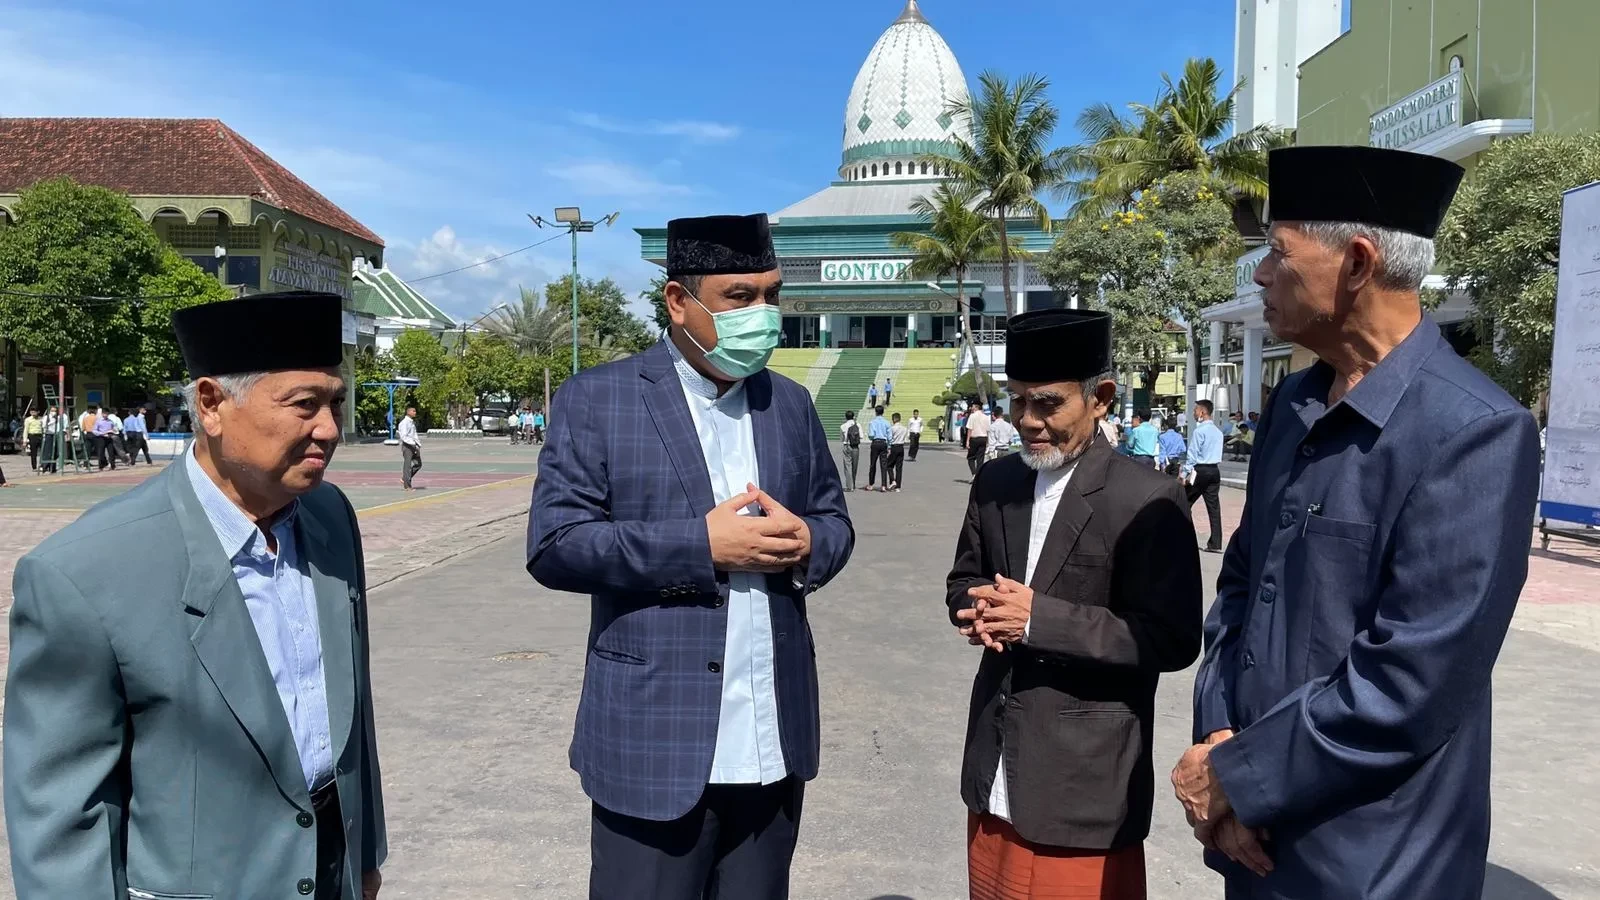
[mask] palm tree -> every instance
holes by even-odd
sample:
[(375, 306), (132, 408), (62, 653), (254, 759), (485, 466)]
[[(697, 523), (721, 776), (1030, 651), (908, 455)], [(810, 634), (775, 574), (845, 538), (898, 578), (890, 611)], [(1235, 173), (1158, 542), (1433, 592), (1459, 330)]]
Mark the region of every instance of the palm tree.
[(1071, 152), (1064, 148), (1046, 149), (1059, 120), (1059, 111), (1047, 100), (1048, 79), (1032, 73), (1011, 84), (1000, 74), (990, 71), (980, 76), (980, 93), (951, 105), (950, 114), (971, 124), (971, 141), (958, 134), (949, 156), (931, 156), (929, 161), (948, 166), (953, 178), (980, 191), (975, 208), (994, 217), (1002, 271), (1002, 283), (1008, 305), (1012, 296), (1011, 271), (1012, 245), (1007, 232), (1007, 219), (1012, 216), (1032, 220), (1047, 232), (1053, 223), (1047, 209), (1037, 196), (1041, 192), (1059, 192), (1071, 175)]
[[(910, 210), (930, 225), (927, 232), (897, 232), (890, 235), (891, 243), (916, 254), (902, 277), (937, 280), (953, 273), (957, 283), (956, 296), (964, 350), (968, 355), (974, 373), (982, 371), (972, 338), (965, 291), (965, 275), (974, 262), (998, 258), (1002, 250), (995, 223), (978, 209), (983, 195), (979, 187), (958, 181), (946, 181), (938, 185), (931, 196), (921, 196), (912, 202)], [(975, 374), (977, 389), (985, 408), (990, 402), (985, 379)], [(1028, 253), (1019, 246), (1013, 246), (1009, 252), (1025, 258)]]
[(1214, 59), (1188, 59), (1181, 77), (1176, 83), (1164, 72), (1161, 92), (1154, 104), (1129, 104), (1127, 116), (1105, 103), (1085, 108), (1076, 121), (1085, 141), (1069, 151), (1069, 165), (1075, 178), (1067, 185), (1074, 215), (1101, 214), (1126, 205), (1132, 197), (1173, 172), (1198, 171), (1213, 175), (1238, 196), (1257, 202), (1266, 199), (1267, 151), (1290, 143), (1293, 133), (1264, 123), (1230, 136), (1235, 119), (1237, 96), (1244, 84), (1243, 79), (1225, 95), (1219, 95), (1222, 73)]
[(562, 306), (543, 302), (537, 293), (520, 287), (520, 304), (507, 306), (487, 319), (484, 324), (487, 330), (507, 340), (522, 354), (536, 356), (550, 354), (560, 345), (570, 340), (570, 313)]

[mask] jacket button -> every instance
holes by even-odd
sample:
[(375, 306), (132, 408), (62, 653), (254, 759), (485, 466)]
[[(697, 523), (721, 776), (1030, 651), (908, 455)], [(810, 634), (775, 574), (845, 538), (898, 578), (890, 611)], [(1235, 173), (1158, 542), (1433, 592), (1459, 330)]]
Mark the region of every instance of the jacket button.
[(297, 884), (297, 890), (300, 895), (309, 895), (313, 893), (315, 889), (315, 884), (313, 880), (309, 879), (301, 879)]
[(313, 816), (310, 813), (302, 812), (296, 816), (296, 823), (303, 828), (311, 828), (315, 821)]
[(722, 608), (725, 604), (725, 600), (719, 595), (713, 602), (713, 608)]
[(1314, 456), (1316, 452), (1314, 445), (1307, 444), (1302, 446), (1300, 450), (1301, 456), (1308, 459)]
[(712, 673), (720, 673), (722, 669), (721, 665), (715, 661), (707, 663), (707, 670)]
[(662, 588), (659, 592), (660, 596), (665, 597), (671, 597), (673, 593), (672, 589), (668, 588)]
[(1259, 593), (1259, 599), (1261, 603), (1268, 604), (1274, 603), (1275, 595), (1275, 586), (1268, 584), (1262, 587)]
[(1247, 649), (1243, 654), (1241, 662), (1244, 669), (1252, 669), (1255, 664), (1253, 653)]
[(1289, 528), (1293, 523), (1295, 518), (1292, 512), (1285, 510), (1280, 515), (1280, 526), (1283, 528)]

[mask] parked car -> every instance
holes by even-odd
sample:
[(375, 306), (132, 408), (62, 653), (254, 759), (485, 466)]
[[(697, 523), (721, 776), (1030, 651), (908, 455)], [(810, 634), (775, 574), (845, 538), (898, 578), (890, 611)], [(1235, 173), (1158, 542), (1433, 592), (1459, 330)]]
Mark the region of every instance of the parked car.
[(508, 427), (507, 423), (508, 411), (502, 407), (486, 407), (473, 411), (473, 417), (481, 431), (486, 434), (502, 434), (507, 433)]

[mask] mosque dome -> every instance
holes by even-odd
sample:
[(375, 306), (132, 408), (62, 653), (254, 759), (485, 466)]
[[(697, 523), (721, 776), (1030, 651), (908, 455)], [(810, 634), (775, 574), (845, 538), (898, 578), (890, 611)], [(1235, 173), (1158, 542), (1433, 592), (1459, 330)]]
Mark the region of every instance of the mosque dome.
[(968, 124), (948, 110), (951, 104), (969, 99), (967, 82), (953, 51), (923, 15), (917, 0), (908, 0), (904, 11), (878, 40), (855, 78), (845, 113), (842, 162), (838, 173), (844, 181), (865, 181), (931, 177), (920, 157), (946, 148), (953, 136), (968, 134)]

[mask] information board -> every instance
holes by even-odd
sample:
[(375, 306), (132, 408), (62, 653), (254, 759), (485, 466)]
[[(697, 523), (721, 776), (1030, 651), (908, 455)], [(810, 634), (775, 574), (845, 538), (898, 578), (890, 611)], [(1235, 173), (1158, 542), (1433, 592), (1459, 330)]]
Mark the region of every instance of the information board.
[(1540, 513), (1547, 519), (1600, 525), (1600, 183), (1568, 191), (1564, 198), (1550, 398)]

